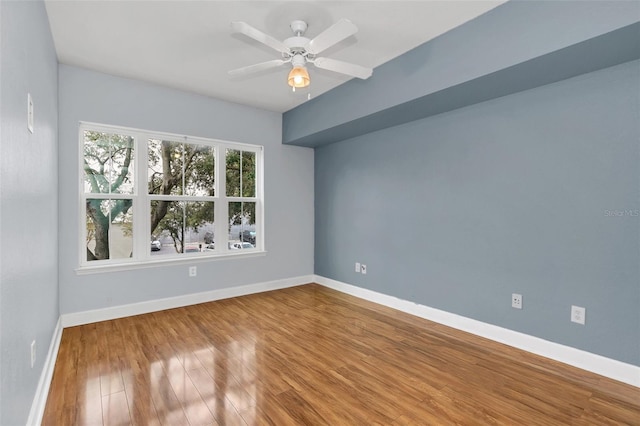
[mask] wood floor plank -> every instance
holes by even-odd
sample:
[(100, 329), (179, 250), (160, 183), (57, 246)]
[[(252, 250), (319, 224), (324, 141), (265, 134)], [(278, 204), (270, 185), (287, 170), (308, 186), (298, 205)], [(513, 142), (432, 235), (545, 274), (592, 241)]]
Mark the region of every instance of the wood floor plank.
[(197, 390), (187, 372), (180, 363), (175, 360), (165, 364), (165, 371), (178, 400), (179, 400), (188, 419), (191, 425), (218, 425), (215, 419)]
[(161, 424), (156, 411), (149, 388), (150, 376), (149, 372), (150, 362), (142, 346), (138, 345), (137, 342), (145, 340), (138, 327), (136, 322), (131, 318), (125, 318), (119, 321), (120, 326), (119, 328), (128, 357), (124, 357), (122, 365), (123, 369), (122, 373), (128, 407), (131, 418), (131, 424), (138, 425), (158, 426)]
[(83, 386), (77, 388), (76, 402), (78, 411), (77, 413), (76, 424), (89, 425), (98, 425), (103, 423), (104, 403), (102, 399), (100, 365), (93, 362), (98, 358), (98, 332), (97, 327), (90, 326), (81, 328), (82, 342), (79, 348), (78, 355), (78, 362), (76, 370), (76, 386), (81, 383)]
[[(73, 424), (82, 423), (76, 419), (81, 415), (80, 410), (82, 409), (77, 403), (77, 395), (78, 391), (84, 388), (85, 384), (77, 382), (78, 369), (78, 355), (82, 342), (82, 327), (73, 327), (63, 330), (61, 341), (74, 341), (73, 345), (61, 345), (58, 353), (47, 404), (57, 407), (54, 411), (46, 410), (43, 416), (43, 425), (52, 426), (59, 424)], [(101, 406), (96, 411), (101, 421), (102, 410)], [(53, 388), (58, 390), (52, 393)]]
[(184, 411), (184, 408), (176, 396), (173, 388), (165, 373), (160, 361), (156, 361), (151, 365), (150, 370), (151, 371), (149, 384), (151, 389), (151, 398), (155, 408), (158, 417), (162, 425), (189, 425), (190, 423)]
[(123, 391), (114, 393), (110, 393), (102, 397), (102, 412), (103, 424), (106, 426), (115, 426), (130, 425), (131, 421), (125, 392)]
[(316, 285), (312, 284), (65, 329), (62, 337), (42, 425), (220, 425), (243, 426), (266, 425), (533, 425), (640, 425), (640, 389), (576, 368)]
[(215, 381), (203, 367), (189, 370), (188, 374), (209, 410), (220, 425), (237, 426), (247, 426), (243, 419), (227, 396), (226, 388), (219, 385)]
[(115, 328), (114, 321), (106, 321), (97, 324), (96, 332), (102, 336), (97, 343), (98, 364), (100, 369), (100, 387), (102, 396), (108, 395), (112, 393), (118, 393), (124, 391), (124, 384), (122, 378), (122, 373), (119, 367), (118, 356), (117, 352), (120, 347), (120, 337), (118, 332)]
[(197, 355), (202, 364), (202, 368), (206, 371), (217, 388), (219, 393), (222, 392), (235, 408), (239, 412), (255, 405), (255, 398), (249, 393), (245, 387), (240, 384), (230, 372), (228, 367), (228, 363), (235, 363), (236, 359), (225, 357), (216, 357), (214, 351), (199, 351)]

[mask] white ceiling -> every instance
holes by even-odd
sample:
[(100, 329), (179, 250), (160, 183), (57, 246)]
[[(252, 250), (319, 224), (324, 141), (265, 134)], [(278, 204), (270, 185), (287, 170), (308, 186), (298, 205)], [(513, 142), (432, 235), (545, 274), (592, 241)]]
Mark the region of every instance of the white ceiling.
[(345, 82), (349, 77), (310, 66), (311, 84), (309, 88), (292, 92), (286, 82), (289, 66), (285, 66), (246, 77), (230, 78), (226, 71), (256, 63), (280, 58), (280, 54), (242, 35), (231, 33), (230, 21), (243, 21), (280, 40), (292, 36), (289, 24), (294, 19), (304, 20), (310, 25), (305, 35), (311, 39), (341, 18), (347, 18), (359, 27), (358, 33), (326, 51), (321, 55), (374, 68), (431, 39), (501, 4), (505, 0), (483, 1), (251, 1), (178, 0), (166, 1), (137, 0), (45, 0), (59, 62), (124, 77), (133, 78), (243, 104), (280, 112), (288, 110)]

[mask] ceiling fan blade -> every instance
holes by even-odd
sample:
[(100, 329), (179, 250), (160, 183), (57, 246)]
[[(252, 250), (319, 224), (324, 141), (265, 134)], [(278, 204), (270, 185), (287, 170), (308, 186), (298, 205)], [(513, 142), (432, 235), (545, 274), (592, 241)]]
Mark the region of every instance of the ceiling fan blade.
[(241, 33), (282, 53), (289, 53), (289, 48), (285, 44), (271, 36), (268, 35), (253, 27), (245, 22), (237, 21), (231, 22), (231, 26), (234, 32)]
[(354, 34), (358, 31), (358, 28), (350, 21), (346, 19), (342, 19), (308, 42), (304, 48), (310, 53), (316, 55)]
[(362, 66), (341, 61), (322, 57), (314, 59), (313, 63), (316, 67), (348, 75), (362, 79), (368, 79), (372, 74), (372, 68), (367, 68)]
[(264, 62), (228, 71), (229, 76), (240, 76), (249, 74), (269, 69), (278, 67), (289, 61), (277, 59), (273, 60)]

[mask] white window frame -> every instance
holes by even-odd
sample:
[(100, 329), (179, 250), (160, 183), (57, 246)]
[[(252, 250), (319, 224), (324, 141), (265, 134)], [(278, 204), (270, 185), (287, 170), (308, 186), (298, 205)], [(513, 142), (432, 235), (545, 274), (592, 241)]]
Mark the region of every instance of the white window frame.
[[(78, 133), (79, 146), (78, 177), (79, 250), (77, 274), (81, 274), (143, 268), (173, 264), (191, 264), (198, 262), (241, 257), (261, 256), (266, 254), (264, 222), (263, 146), (247, 144), (207, 138), (189, 136), (80, 121)], [(149, 139), (167, 140), (213, 146), (215, 150), (215, 187), (214, 196), (180, 196), (148, 194), (147, 165)], [(183, 201), (214, 201), (214, 221), (215, 251), (169, 254), (152, 256), (150, 249), (150, 201), (156, 199)], [(97, 194), (84, 192), (84, 131), (102, 132), (130, 136), (134, 141), (134, 194)], [(97, 260), (91, 261), (87, 260), (86, 247), (87, 228), (86, 223), (86, 200), (95, 198), (114, 199), (133, 199), (131, 210), (133, 217), (133, 256), (129, 258)], [(226, 149), (255, 152), (256, 180), (255, 197), (226, 197)], [(243, 202), (255, 202), (255, 226), (257, 238), (256, 247), (252, 249), (233, 250), (229, 249), (229, 225), (228, 208), (229, 202)]]

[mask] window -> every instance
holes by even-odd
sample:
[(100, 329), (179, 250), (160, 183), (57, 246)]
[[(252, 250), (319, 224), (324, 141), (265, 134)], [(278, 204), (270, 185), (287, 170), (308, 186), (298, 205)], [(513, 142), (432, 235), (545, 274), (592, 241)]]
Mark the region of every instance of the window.
[(143, 263), (200, 257), (207, 257), (263, 251), (261, 180), (262, 160), (262, 147), (229, 142), (83, 123), (80, 126), (82, 188), (81, 209), (83, 220), (80, 265), (86, 267)]

